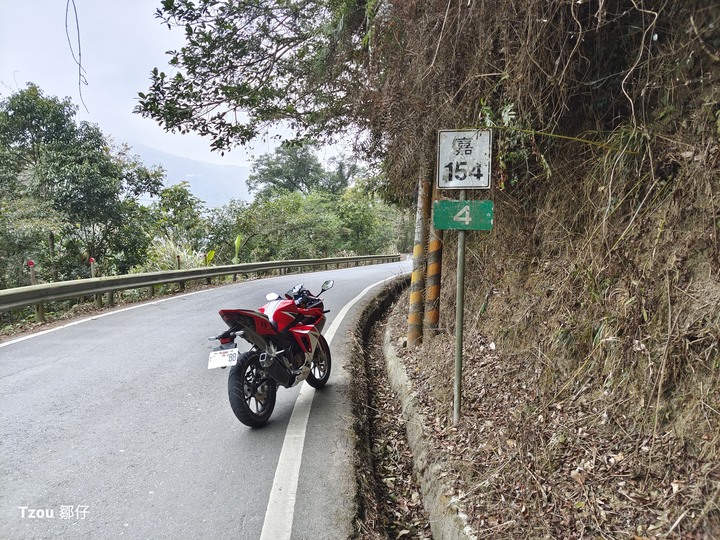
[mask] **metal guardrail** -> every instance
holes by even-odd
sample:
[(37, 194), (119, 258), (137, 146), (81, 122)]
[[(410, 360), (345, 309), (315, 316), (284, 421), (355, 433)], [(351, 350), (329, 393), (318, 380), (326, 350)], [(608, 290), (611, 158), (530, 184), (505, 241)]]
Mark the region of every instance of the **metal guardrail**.
[(92, 278), (27, 286), (0, 290), (0, 311), (6, 311), (17, 308), (37, 305), (47, 302), (100, 294), (147, 287), (171, 283), (182, 283), (190, 281), (230, 275), (245, 274), (275, 270), (286, 270), (296, 268), (321, 267), (331, 265), (352, 264), (394, 262), (400, 260), (400, 255), (372, 255), (367, 256), (318, 259), (307, 259), (269, 262), (249, 263), (234, 265), (214, 266), (185, 270), (178, 270)]

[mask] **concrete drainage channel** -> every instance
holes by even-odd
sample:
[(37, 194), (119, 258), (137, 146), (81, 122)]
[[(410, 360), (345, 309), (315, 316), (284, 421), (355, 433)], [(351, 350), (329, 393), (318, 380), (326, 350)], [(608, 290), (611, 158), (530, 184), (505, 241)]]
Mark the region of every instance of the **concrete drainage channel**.
[[(451, 486), (440, 474), (440, 462), (433, 454), (424, 434), (425, 420), (415, 400), (410, 380), (391, 340), (389, 327), (377, 328), (409, 283), (409, 275), (388, 284), (361, 313), (352, 352), (354, 428), (356, 439), (355, 464), (357, 479), (356, 507), (358, 512), (355, 522), (356, 539), (380, 539), (386, 531), (371, 531), (373, 527), (382, 527), (382, 522), (393, 523), (395, 537), (400, 536), (428, 538), (427, 532), (419, 531), (415, 536), (412, 523), (404, 528), (398, 521), (399, 512), (388, 506), (386, 499), (395, 500), (395, 495), (384, 493), (382, 465), (378, 460), (375, 438), (383, 438), (385, 434), (377, 434), (370, 411), (376, 411), (380, 404), (373, 403), (372, 375), (368, 366), (368, 356), (374, 350), (383, 357), (388, 384), (397, 401), (397, 411), (403, 416), (404, 430), (399, 436), (405, 436), (412, 458), (412, 477), (403, 483), (413, 482), (417, 487), (425, 511), (422, 519), (427, 521), (434, 540), (467, 540), (475, 538), (465, 518), (446, 494), (451, 492)], [(369, 339), (382, 340), (382, 344), (371, 343)], [(382, 516), (372, 515), (375, 513), (386, 513)], [(401, 494), (398, 499), (407, 500)]]

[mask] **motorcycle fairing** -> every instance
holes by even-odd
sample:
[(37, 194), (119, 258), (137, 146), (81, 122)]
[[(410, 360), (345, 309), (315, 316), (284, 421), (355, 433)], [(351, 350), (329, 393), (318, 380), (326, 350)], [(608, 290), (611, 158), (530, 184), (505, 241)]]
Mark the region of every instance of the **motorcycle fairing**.
[(292, 300), (282, 299), (278, 299), (269, 302), (261, 308), (262, 312), (268, 317), (275, 330), (279, 332), (298, 321), (301, 316), (297, 307)]
[(290, 331), (294, 336), (296, 341), (302, 350), (306, 355), (310, 355), (310, 359), (311, 359), (319, 340), (320, 333), (315, 327), (308, 325), (292, 327)]

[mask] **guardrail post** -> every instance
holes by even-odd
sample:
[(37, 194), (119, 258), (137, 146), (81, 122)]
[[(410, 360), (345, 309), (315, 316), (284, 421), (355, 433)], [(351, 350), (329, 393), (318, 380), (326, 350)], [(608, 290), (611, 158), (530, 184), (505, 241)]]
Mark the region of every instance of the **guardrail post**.
[[(91, 256), (89, 260), (90, 264), (91, 278), (95, 278), (96, 276), (95, 259)], [(94, 295), (94, 302), (96, 307), (101, 308), (102, 306), (102, 299), (100, 293)]]
[[(177, 269), (180, 270), (181, 266), (181, 259), (179, 253), (177, 256), (176, 254), (176, 259)], [(183, 281), (178, 281), (179, 289), (182, 293), (185, 289), (185, 282)]]
[[(44, 309), (44, 304), (39, 303), (34, 306), (36, 322), (45, 322)], [(37, 285), (36, 273), (35, 272), (34, 261), (31, 260), (27, 262), (30, 269), (30, 275), (31, 285)]]
[(108, 290), (106, 300), (108, 308), (109, 307), (113, 307), (114, 305), (114, 295), (113, 291), (109, 291)]

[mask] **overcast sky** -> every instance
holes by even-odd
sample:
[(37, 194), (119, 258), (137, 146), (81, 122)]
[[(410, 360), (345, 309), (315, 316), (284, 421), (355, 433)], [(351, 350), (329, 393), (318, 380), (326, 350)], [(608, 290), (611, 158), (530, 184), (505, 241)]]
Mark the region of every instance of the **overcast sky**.
[[(78, 88), (78, 68), (73, 59), (73, 50), (77, 54), (77, 35), (72, 4), (68, 21), (72, 50), (66, 35), (66, 0), (0, 0), (0, 96), (5, 97), (33, 82), (39, 86), (47, 96), (68, 97), (79, 107), (77, 119), (94, 122), (118, 144), (143, 145), (171, 154), (205, 162), (229, 165), (248, 165), (251, 157), (272, 152), (276, 143), (259, 141), (250, 149), (237, 148), (223, 156), (209, 150), (209, 141), (194, 135), (175, 135), (164, 132), (154, 121), (132, 113), (138, 92), (146, 91), (149, 86), (149, 74), (154, 67), (170, 72), (165, 52), (182, 46), (184, 35), (177, 29), (170, 30), (153, 15), (161, 0), (75, 0), (79, 27), (82, 62), (87, 83)], [(88, 111), (81, 105), (80, 91)]]

